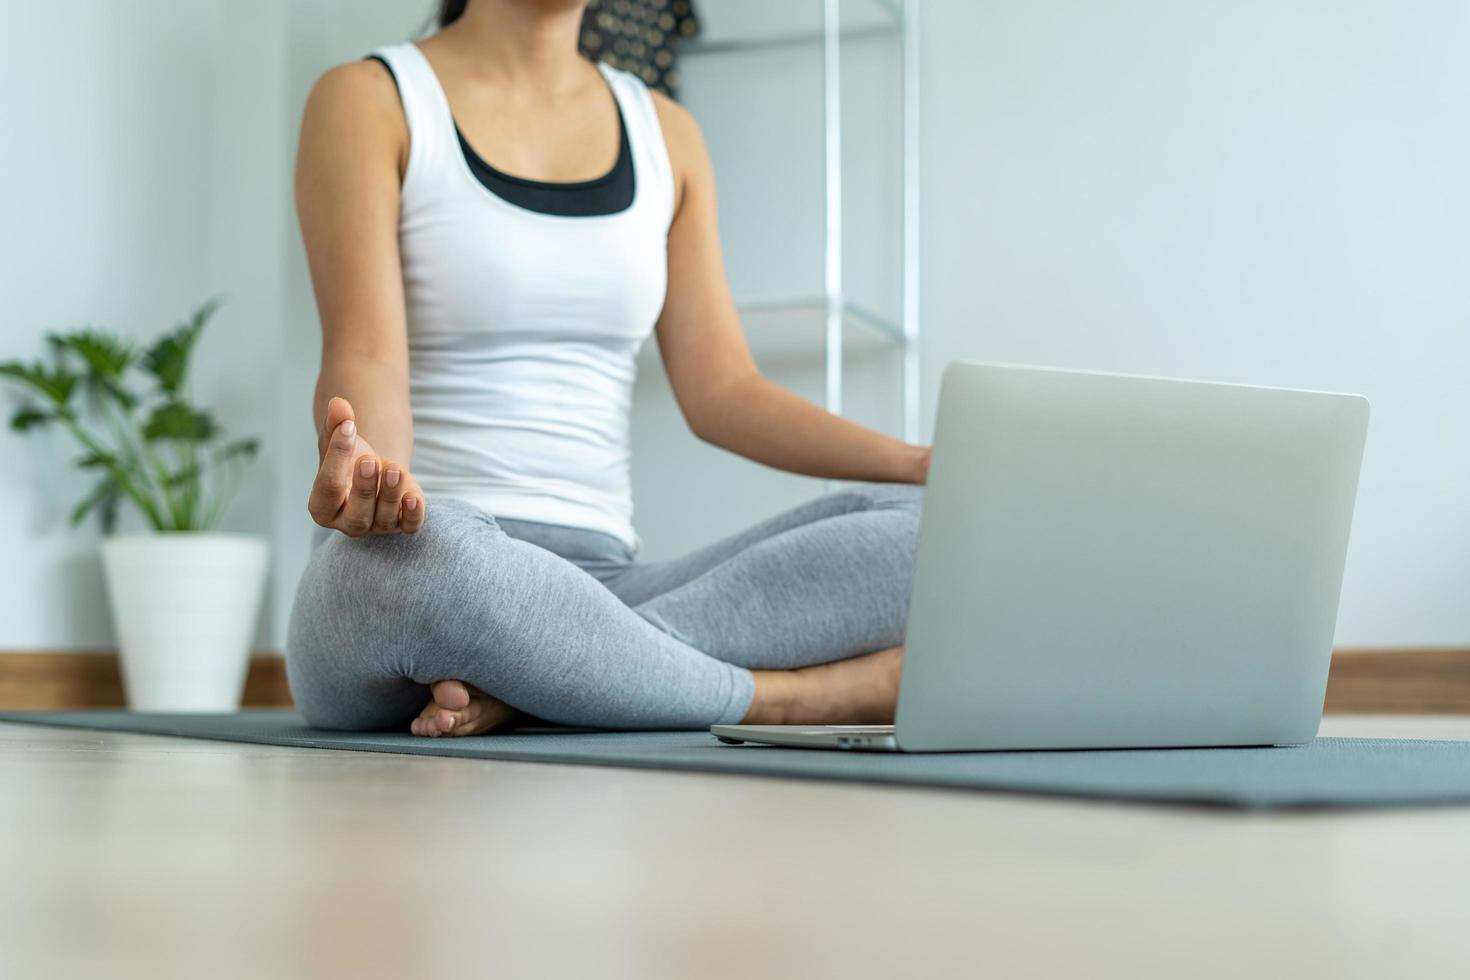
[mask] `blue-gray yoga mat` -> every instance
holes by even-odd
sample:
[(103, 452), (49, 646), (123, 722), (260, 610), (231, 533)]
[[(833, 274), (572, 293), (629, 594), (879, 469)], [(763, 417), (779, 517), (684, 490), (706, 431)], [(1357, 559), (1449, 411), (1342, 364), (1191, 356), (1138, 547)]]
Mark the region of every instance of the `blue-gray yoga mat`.
[(105, 710), (66, 712), (0, 713), (1, 721), (314, 748), (774, 776), (1254, 808), (1397, 805), (1470, 802), (1470, 742), (1355, 738), (1320, 738), (1302, 747), (1273, 748), (971, 753), (906, 755), (725, 745), (703, 732), (528, 732), (464, 738), (420, 738), (404, 733), (343, 733), (310, 728), (292, 711), (269, 709), (222, 715), (147, 713)]

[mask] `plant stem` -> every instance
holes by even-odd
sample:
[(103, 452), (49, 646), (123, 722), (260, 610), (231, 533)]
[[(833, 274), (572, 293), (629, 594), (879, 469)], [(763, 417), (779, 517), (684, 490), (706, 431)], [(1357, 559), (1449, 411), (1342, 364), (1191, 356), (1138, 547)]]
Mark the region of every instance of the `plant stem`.
[(173, 453), (178, 466), (178, 472), (183, 478), (179, 487), (180, 510), (179, 519), (175, 522), (180, 529), (194, 529), (194, 507), (193, 491), (197, 475), (190, 475), (190, 459), (183, 445), (174, 443)]
[[(161, 463), (148, 447), (146, 441), (141, 441), (135, 446), (127, 433), (132, 419), (114, 406), (114, 411), (104, 410), (119, 442), (128, 452), (139, 470), (149, 477), (153, 488), (149, 495), (161, 497), (171, 516), (174, 517), (174, 509), (169, 492), (166, 473)], [(151, 463), (154, 472), (150, 474), (148, 467)]]
[[(108, 468), (123, 491), (128, 494), (141, 509), (157, 530), (166, 530), (153, 502), (135, 486), (129, 474), (114, 463), (106, 463)], [(111, 456), (82, 429), (70, 411), (65, 411), (59, 415), (76, 438), (97, 457), (106, 457)]]
[[(202, 475), (197, 467), (196, 449), (197, 441), (189, 438), (187, 445), (180, 443), (175, 444), (176, 455), (180, 461), (180, 472), (185, 478), (180, 489), (183, 502), (187, 529), (199, 530), (197, 522), (200, 484)], [(187, 382), (181, 378), (177, 396), (183, 403), (192, 407), (193, 403)]]
[[(204, 475), (199, 463), (199, 443), (192, 440), (189, 444), (189, 465), (192, 476), (189, 484), (191, 496), (191, 509), (195, 520), (199, 520), (199, 510), (203, 501)], [(205, 527), (196, 525), (196, 529), (205, 529)]]
[(227, 477), (226, 465), (216, 461), (214, 465), (214, 472), (216, 476), (212, 483), (211, 491), (206, 508), (206, 515), (201, 529), (211, 529), (217, 520), (224, 505), (226, 481), (223, 477)]
[(233, 500), (239, 491), (239, 482), (238, 475), (244, 471), (243, 461), (236, 458), (223, 461), (217, 459), (214, 464), (214, 471), (219, 475), (215, 482), (214, 491), (208, 513), (208, 517), (203, 527), (208, 528), (213, 527), (218, 518)]

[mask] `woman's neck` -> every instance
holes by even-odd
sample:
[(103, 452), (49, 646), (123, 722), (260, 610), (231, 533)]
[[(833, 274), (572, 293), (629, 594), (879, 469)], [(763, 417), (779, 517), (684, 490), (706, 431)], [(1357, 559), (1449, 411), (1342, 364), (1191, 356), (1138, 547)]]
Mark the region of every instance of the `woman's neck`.
[(578, 54), (577, 43), (585, 3), (579, 0), (472, 0), (461, 17), (438, 35), (473, 65), (475, 75), (514, 90), (533, 91), (552, 96), (586, 83), (587, 61)]

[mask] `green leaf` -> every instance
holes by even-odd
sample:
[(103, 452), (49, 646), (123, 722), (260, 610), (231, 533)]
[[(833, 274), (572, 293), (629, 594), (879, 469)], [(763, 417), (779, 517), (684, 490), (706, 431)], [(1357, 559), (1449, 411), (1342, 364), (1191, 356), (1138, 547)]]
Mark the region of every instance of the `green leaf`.
[(82, 358), (91, 373), (101, 378), (119, 379), (134, 360), (135, 352), (131, 344), (115, 336), (104, 334), (89, 327), (64, 334), (52, 334), (51, 339), (56, 346), (74, 352)]
[(259, 440), (251, 437), (233, 441), (222, 446), (215, 452), (215, 462), (223, 462), (238, 456), (252, 458), (257, 454), (259, 446)]
[(0, 363), (0, 376), (8, 376), (28, 385), (48, 398), (59, 407), (66, 406), (79, 379), (78, 375), (59, 364), (50, 370), (40, 360), (28, 365), (18, 361)]
[(111, 394), (128, 412), (137, 404), (137, 398), (123, 385), (123, 377), (137, 356), (132, 344), (119, 338), (86, 328), (65, 334), (51, 334), (48, 338), (56, 348), (78, 354), (87, 367), (87, 380), (95, 391)]
[(174, 331), (161, 337), (144, 353), (143, 360), (144, 367), (157, 378), (160, 387), (167, 395), (176, 395), (182, 390), (191, 353), (198, 336), (208, 321), (221, 304), (222, 299), (216, 298), (210, 300), (197, 309), (188, 322), (177, 326)]
[(142, 433), (147, 441), (172, 440), (202, 442), (214, 436), (218, 430), (210, 414), (195, 409), (180, 401), (170, 401), (156, 408), (148, 420)]
[(95, 506), (101, 508), (99, 512), (102, 520), (103, 529), (110, 532), (115, 522), (117, 501), (120, 495), (120, 489), (113, 476), (109, 475), (102, 479), (86, 497), (71, 511), (70, 520), (71, 526), (77, 526)]
[(57, 418), (56, 414), (41, 411), (30, 406), (24, 406), (17, 411), (11, 420), (11, 428), (16, 431), (25, 431), (53, 421)]
[(164, 474), (164, 484), (170, 488), (192, 483), (198, 479), (203, 470), (197, 464), (191, 464), (171, 473)]
[(110, 467), (121, 464), (116, 456), (110, 453), (95, 451), (74, 461), (79, 468), (86, 468)]
[(121, 491), (106, 495), (97, 503), (102, 531), (106, 534), (112, 534), (116, 524), (118, 504), (122, 497)]
[(184, 331), (166, 335), (158, 340), (144, 355), (143, 365), (157, 378), (160, 388), (169, 395), (177, 394), (182, 387), (193, 337), (185, 327)]
[(223, 304), (224, 300), (222, 296), (217, 296), (209, 299), (199, 306), (192, 315), (190, 323), (193, 330), (197, 334), (214, 314)]

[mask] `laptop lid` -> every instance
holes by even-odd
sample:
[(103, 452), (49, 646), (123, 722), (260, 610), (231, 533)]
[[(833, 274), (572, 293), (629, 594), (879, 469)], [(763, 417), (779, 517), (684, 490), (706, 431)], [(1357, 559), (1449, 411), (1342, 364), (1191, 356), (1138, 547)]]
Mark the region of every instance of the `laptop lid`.
[(1314, 738), (1321, 713), (1368, 414), (1368, 402), (1360, 396), (957, 361), (944, 374), (913, 585), (896, 728), (898, 745), (911, 750), (1292, 744)]

